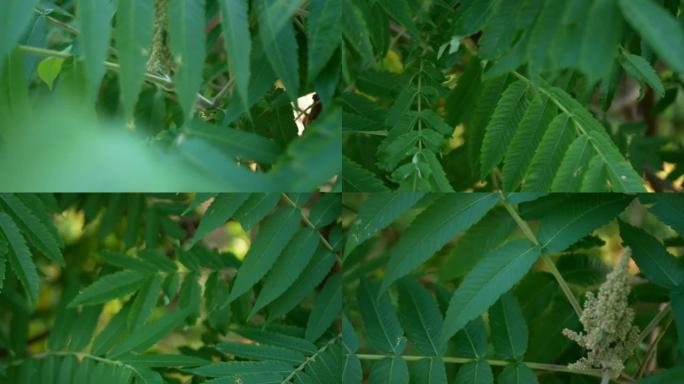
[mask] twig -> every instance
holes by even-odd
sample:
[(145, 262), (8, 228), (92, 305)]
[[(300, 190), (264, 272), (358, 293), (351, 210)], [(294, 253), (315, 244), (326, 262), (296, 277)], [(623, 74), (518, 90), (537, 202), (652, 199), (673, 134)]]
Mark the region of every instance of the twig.
[[(75, 56), (72, 54), (38, 47), (23, 45), (18, 45), (18, 48), (22, 51), (26, 53), (42, 56), (54, 57), (58, 57), (66, 59)], [(173, 92), (174, 85), (170, 78), (166, 76), (161, 76), (147, 72), (144, 75), (145, 80), (156, 84), (162, 87), (166, 92)], [(198, 93), (197, 96), (199, 104), (204, 107), (213, 107), (212, 101)], [(116, 63), (105, 61), (104, 64), (105, 68), (114, 72), (119, 73), (120, 71), (120, 65)]]
[(320, 239), (325, 247), (330, 251), (334, 253), (339, 264), (342, 265), (342, 261), (340, 257), (325, 237), (318, 231), (316, 227), (308, 218), (296, 204), (286, 193), (282, 193), (282, 195), (287, 204), (294, 208), (299, 210), (302, 219), (307, 226), (314, 230), (318, 233)]
[(653, 330), (657, 327), (661, 320), (671, 312), (671, 304), (667, 303), (653, 319), (649, 323), (640, 334), (638, 339), (638, 343), (643, 342)]
[(636, 378), (639, 379), (645, 374), (648, 363), (652, 360), (655, 353), (658, 345), (660, 341), (665, 334), (672, 322), (672, 318), (671, 317), (656, 338), (650, 345), (644, 360), (638, 370)]

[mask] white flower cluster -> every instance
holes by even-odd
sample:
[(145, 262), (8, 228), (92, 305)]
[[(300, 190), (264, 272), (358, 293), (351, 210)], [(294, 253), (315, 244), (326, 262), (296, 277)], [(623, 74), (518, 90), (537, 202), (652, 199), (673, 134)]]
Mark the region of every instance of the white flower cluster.
[(571, 368), (580, 369), (597, 368), (608, 372), (614, 377), (619, 375), (624, 368), (623, 362), (631, 356), (638, 343), (639, 331), (638, 327), (632, 325), (634, 318), (634, 312), (628, 305), (628, 296), (630, 292), (630, 288), (627, 264), (631, 254), (630, 248), (626, 248), (620, 260), (612, 271), (608, 274), (605, 282), (601, 285), (597, 296), (587, 291), (583, 312), (580, 318), (584, 331), (579, 333), (568, 329), (563, 330), (563, 334), (587, 350), (587, 356), (570, 365)]
[(154, 31), (152, 46), (152, 50), (147, 65), (147, 71), (155, 73), (168, 74), (168, 73), (172, 67), (172, 62), (170, 50), (168, 44), (167, 28), (168, 24), (167, 0), (155, 0), (155, 8)]

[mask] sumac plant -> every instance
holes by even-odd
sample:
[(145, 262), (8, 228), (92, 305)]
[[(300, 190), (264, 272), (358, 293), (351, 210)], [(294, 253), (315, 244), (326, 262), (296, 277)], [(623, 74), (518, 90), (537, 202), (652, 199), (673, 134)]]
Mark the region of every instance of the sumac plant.
[(342, 243), (342, 229), (338, 222), (341, 205), (341, 195), (301, 194), (142, 195), (138, 194), (84, 195), (48, 195), (2, 194), (0, 204), (0, 383), (120, 384), (205, 383), (337, 383), (343, 375), (344, 353), (341, 340), (342, 279), (339, 267)]
[[(4, 0), (0, 2), (0, 168), (2, 190), (37, 192), (68, 191), (283, 191), (306, 192), (337, 187), (336, 178), (341, 169), (341, 111), (335, 101), (341, 70), (341, 2), (321, 0)], [(79, 178), (69, 178), (69, 173), (80, 173)], [(315, 163), (315, 170), (306, 169)]]
[(346, 88), (342, 98), (344, 190), (362, 192), (396, 190), (431, 191), (477, 190), (587, 192), (617, 191), (629, 192), (677, 190), (681, 187), (682, 161), (682, 74), (684, 70), (684, 38), (682, 1), (670, 0), (343, 0), (342, 32), (345, 44), (343, 62)]
[(598, 383), (679, 383), (684, 375), (680, 360), (684, 349), (684, 266), (681, 259), (684, 229), (684, 198), (680, 195), (569, 194), (487, 193), (424, 194), (408, 193), (344, 194), (342, 221), (346, 225), (345, 248), (342, 257), (342, 286), (344, 301), (342, 320), (342, 343), (345, 355), (343, 383), (467, 383), (471, 384)]

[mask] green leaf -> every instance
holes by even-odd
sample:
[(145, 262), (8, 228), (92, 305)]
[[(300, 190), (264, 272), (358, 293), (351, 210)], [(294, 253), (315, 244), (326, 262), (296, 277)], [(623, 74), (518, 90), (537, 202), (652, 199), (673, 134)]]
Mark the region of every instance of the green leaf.
[(624, 210), (634, 197), (618, 194), (573, 194), (562, 204), (557, 205), (554, 210), (545, 215), (541, 221), (537, 237), (546, 252), (553, 253), (562, 251), (595, 229), (605, 224)]
[(636, 172), (629, 162), (624, 158), (612, 140), (604, 130), (592, 130), (589, 134), (589, 138), (594, 146), (597, 156), (601, 158), (609, 177), (610, 182), (613, 190), (617, 192), (645, 192), (644, 182), (640, 174)]
[(118, 357), (128, 352), (132, 351), (141, 352), (153, 345), (167, 335), (174, 329), (182, 324), (190, 312), (192, 308), (186, 307), (163, 317), (158, 320), (148, 323), (134, 331), (124, 339), (121, 343), (117, 345), (109, 352), (108, 356), (112, 358)]
[(43, 80), (51, 91), (53, 86), (54, 81), (60, 73), (61, 71), (64, 60), (63, 58), (53, 57), (49, 57), (42, 60), (39, 64), (37, 70), (38, 75), (41, 80)]
[(528, 367), (521, 363), (514, 363), (506, 366), (501, 372), (497, 378), (497, 383), (502, 384), (538, 384), (537, 378), (533, 371)]
[(667, 384), (675, 382), (681, 378), (684, 373), (684, 367), (678, 366), (646, 377), (639, 381), (639, 384)]
[(642, 56), (626, 53), (621, 56), (620, 63), (627, 73), (639, 82), (648, 84), (658, 96), (664, 96), (665, 92), (664, 86), (654, 68)]
[(105, 328), (98, 334), (93, 343), (91, 349), (93, 354), (98, 355), (102, 355), (108, 351), (119, 341), (122, 336), (126, 334), (127, 323), (128, 315), (133, 304), (129, 301), (113, 316)]
[(237, 92), (244, 105), (248, 105), (248, 92), (250, 81), (250, 66), (251, 38), (249, 29), (248, 14), (248, 3), (241, 0), (221, 0), (221, 17), (224, 40), (230, 74), (235, 81)]
[[(481, 169), (480, 165), (481, 151), (482, 144), (486, 129), (501, 96), (506, 89), (509, 79), (507, 74), (484, 82), (480, 91), (477, 95), (477, 101), (468, 119), (465, 122), (470, 130), (467, 130), (468, 136), (467, 148), (468, 154), (468, 159), (474, 169)], [(477, 173), (473, 169), (472, 173)], [(478, 76), (478, 83), (480, 79)]]
[(377, 2), (383, 9), (386, 13), (409, 31), (414, 39), (421, 42), (421, 35), (413, 20), (413, 15), (414, 13), (406, 0), (377, 0)]
[(299, 95), (299, 65), (297, 59), (297, 55), (298, 47), (294, 32), (294, 27), (289, 19), (280, 27), (278, 26), (279, 22), (279, 16), (277, 7), (268, 5), (266, 0), (259, 0), (257, 3), (259, 26), (259, 37), (263, 45), (266, 56), (276, 74), (285, 86), (287, 93), (291, 100), (295, 101)]
[(282, 149), (276, 141), (269, 139), (257, 134), (234, 129), (227, 127), (222, 127), (204, 122), (200, 120), (194, 120), (186, 124), (183, 130), (185, 138), (198, 138), (206, 141), (216, 148), (221, 150), (224, 155), (239, 160), (250, 160), (266, 164), (274, 164), (282, 152)]
[(298, 209), (290, 207), (286, 207), (279, 210), (271, 216), (261, 228), (245, 257), (243, 263), (239, 269), (229, 296), (228, 301), (231, 302), (251, 288), (255, 284), (271, 269), (284, 248), (295, 233), (299, 227), (300, 216)]
[[(561, 164), (564, 155), (573, 141), (575, 129), (573, 121), (565, 114), (560, 114), (553, 119), (549, 125), (538, 147), (533, 156), (522, 187), (523, 191), (546, 191), (550, 189), (555, 175)], [(570, 163), (565, 166), (570, 168)]]
[[(422, 154), (430, 170), (431, 183), (435, 186), (435, 190), (442, 193), (455, 192), (451, 185), (439, 160), (434, 152), (427, 150), (422, 152)], [(423, 132), (429, 132), (428, 130)]]
[(346, 192), (388, 192), (389, 190), (376, 175), (347, 157), (343, 155), (342, 160), (342, 174), (343, 190)]
[(277, 299), (269, 306), (269, 316), (268, 321), (271, 322), (276, 319), (289, 312), (321, 282), (329, 272), (335, 261), (335, 256), (331, 253), (321, 247), (314, 255), (309, 263), (300, 275), (300, 277)]
[(31, 254), (18, 228), (10, 216), (3, 212), (0, 212), (0, 229), (4, 234), (9, 244), (9, 250), (8, 257), (9, 263), (17, 277), (25, 289), (29, 300), (30, 304), (36, 303), (38, 298), (39, 284), (39, 277), (34, 263), (31, 257)]
[(439, 337), (439, 332), (442, 326), (443, 320), (442, 316), (430, 292), (415, 280), (407, 277), (399, 281), (399, 318), (401, 323), (406, 331), (408, 339), (414, 342), (419, 353), (435, 356), (443, 355), (446, 351), (446, 344)]
[(481, 177), (485, 178), (491, 171), (504, 157), (509, 144), (512, 140), (519, 123), (522, 120), (529, 103), (528, 96), (529, 86), (527, 82), (519, 80), (510, 85), (503, 93), (491, 117), (491, 119), (486, 127), (481, 151)]
[(314, 226), (314, 227), (319, 229), (337, 220), (341, 212), (341, 195), (335, 194), (323, 194), (311, 209), (309, 213), (309, 220)]
[(190, 245), (192, 247), (205, 236), (220, 226), (225, 224), (248, 198), (250, 194), (219, 194), (214, 199), (202, 218), (196, 232)]
[(19, 222), (24, 232), (34, 246), (40, 250), (45, 256), (63, 266), (64, 260), (60, 249), (59, 238), (55, 236), (53, 223), (49, 222), (41, 221), (25, 203), (14, 194), (1, 194), (0, 198), (14, 214)]
[(492, 12), (497, 3), (497, 0), (463, 0), (460, 5), (457, 19), (454, 23), (455, 25), (453, 33), (459, 36), (467, 36), (473, 34), (481, 29), (492, 14)]
[(540, 248), (526, 240), (514, 240), (503, 245), (490, 253), (468, 273), (451, 298), (448, 309), (441, 332), (441, 339), (447, 340), (464, 327), (467, 323), (481, 314), (497, 301), (500, 296), (514, 286), (529, 270), (537, 260), (540, 254)]
[(325, 66), (341, 42), (342, 30), (342, 25), (341, 21), (342, 13), (342, 1), (312, 0), (309, 6), (308, 28), (309, 38), (307, 50), (308, 58), (307, 62), (308, 66), (308, 79), (311, 83)]
[(240, 206), (233, 216), (235, 220), (239, 222), (243, 229), (247, 231), (251, 228), (267, 215), (277, 204), (280, 199), (281, 195), (277, 193), (254, 193)]
[(100, 278), (79, 293), (70, 303), (68, 307), (75, 307), (79, 305), (91, 305), (104, 303), (113, 299), (118, 298), (138, 290), (144, 283), (146, 276), (136, 271), (125, 270), (110, 274)]
[[(272, 175), (274, 179), (278, 181), (284, 190), (301, 191), (317, 190), (319, 185), (324, 184), (341, 171), (341, 158), (340, 154), (341, 142), (341, 109), (332, 107), (325, 110), (312, 125), (308, 126), (302, 136), (290, 144), (282, 158), (275, 166), (276, 170)], [(311, 168), (310, 164), (318, 164)]]
[(287, 334), (263, 330), (262, 328), (252, 327), (241, 327), (235, 330), (236, 333), (255, 342), (262, 344), (267, 344), (295, 350), (303, 353), (307, 355), (312, 355), (317, 352), (318, 348), (315, 344), (305, 339)]
[(440, 358), (436, 357), (434, 358), (427, 358), (419, 360), (413, 364), (410, 371), (411, 375), (411, 382), (415, 382), (417, 384), (447, 384), (446, 364)]
[(269, 12), (272, 16), (272, 29), (277, 32), (281, 30), (287, 23), (291, 22), (293, 17), (300, 7), (304, 0), (268, 0), (263, 4), (268, 4)]
[(343, 23), (343, 35), (348, 43), (361, 55), (365, 64), (374, 62), (375, 55), (370, 38), (370, 34), (368, 24), (364, 18), (362, 10), (351, 0), (343, 0), (342, 25)]
[(291, 365), (280, 361), (235, 361), (214, 363), (187, 370), (196, 375), (207, 377), (225, 377), (241, 375), (249, 375), (270, 373), (284, 375), (288, 374), (291, 370)]
[(356, 219), (352, 224), (347, 235), (347, 240), (345, 248), (345, 254), (350, 254), (356, 247), (375, 235), (380, 230), (388, 226), (397, 219), (423, 197), (424, 193), (408, 193), (375, 193), (371, 194), (359, 209)]
[(301, 228), (289, 242), (276, 262), (271, 270), (264, 279), (263, 286), (250, 313), (249, 317), (252, 317), (256, 312), (272, 302), (281, 295), (291, 286), (292, 286), (309, 263), (319, 243), (318, 232), (309, 228)]
[(673, 17), (668, 12), (655, 2), (651, 0), (619, 0), (619, 4), (626, 20), (658, 54), (658, 55), (676, 71), (680, 73), (684, 73), (684, 33), (681, 27)]
[(339, 383), (344, 374), (345, 367), (342, 361), (344, 355), (341, 343), (336, 343), (330, 344), (326, 347), (321, 349), (314, 359), (308, 362), (305, 367), (304, 372), (294, 372), (292, 375), (297, 379), (308, 382), (331, 383)]
[(246, 344), (234, 342), (221, 342), (216, 345), (216, 347), (219, 351), (236, 356), (248, 359), (257, 360), (273, 360), (285, 362), (294, 365), (298, 365), (304, 362), (306, 356), (296, 351), (280, 347), (270, 345), (252, 344)]
[(204, 28), (205, 28), (205, 0), (172, 0), (168, 3), (169, 8), (168, 15), (169, 19), (168, 24), (169, 43), (175, 65), (174, 83), (181, 107), (186, 120), (193, 116), (195, 102), (201, 85), (204, 60), (206, 55)]
[(576, 192), (580, 190), (582, 178), (588, 167), (590, 160), (594, 154), (593, 149), (587, 136), (579, 136), (571, 143), (561, 162), (555, 177), (551, 186), (551, 190), (555, 192)]
[(368, 381), (369, 384), (409, 384), (409, 373), (407, 363), (399, 356), (389, 358), (385, 358), (374, 363), (372, 367)]
[(307, 322), (305, 336), (307, 340), (314, 342), (320, 338), (323, 334), (338, 317), (342, 309), (342, 284), (341, 273), (337, 273), (328, 279), (328, 280), (317, 296)]
[(485, 217), (465, 232), (458, 240), (446, 257), (443, 267), (440, 272), (440, 280), (445, 281), (462, 277), (464, 275), (485, 256), (492, 250), (502, 244), (516, 226), (515, 222), (509, 213), (501, 207), (496, 207), (489, 211)]
[(70, 339), (68, 350), (75, 351), (79, 351), (83, 349), (88, 345), (98, 323), (98, 321), (103, 309), (103, 305), (94, 305), (81, 308), (80, 312), (71, 324), (71, 328), (69, 332)]
[[(617, 147), (600, 122), (576, 100), (571, 97), (567, 92), (562, 89), (554, 87), (543, 90), (552, 98), (565, 110), (570, 113), (578, 128), (588, 139), (595, 152), (602, 160), (605, 165), (611, 184), (613, 190), (623, 192), (644, 192), (646, 191), (640, 176), (632, 167), (628, 161), (622, 156)], [(578, 177), (581, 171), (580, 167), (574, 177)], [(567, 189), (560, 185), (560, 189), (564, 191)], [(556, 185), (556, 179), (553, 184)]]
[(85, 59), (85, 70), (89, 85), (89, 89), (91, 95), (95, 95), (105, 71), (104, 61), (107, 59), (111, 31), (112, 27), (111, 22), (114, 6), (112, 2), (108, 1), (94, 0), (78, 0), (77, 15), (80, 26), (80, 32), (79, 36), (82, 54)]
[(508, 359), (522, 360), (528, 345), (528, 328), (519, 303), (513, 294), (506, 292), (490, 309), (490, 315), (491, 337), (496, 353)]
[(464, 328), (457, 332), (454, 338), (455, 353), (461, 356), (477, 359), (483, 358), (487, 353), (487, 331), (481, 316), (479, 316), (467, 323)]
[(143, 82), (152, 41), (153, 30), (154, 8), (153, 1), (119, 0), (114, 35), (116, 41), (120, 71), (119, 78), (123, 108), (126, 116), (130, 118), (133, 114), (135, 105)]
[(414, 219), (399, 241), (389, 252), (389, 258), (381, 290), (383, 291), (393, 282), (409, 273), (457, 235), (462, 232), (481, 219), (498, 201), (498, 196), (492, 193), (487, 194), (448, 194), (442, 197)]
[(406, 342), (402, 329), (387, 292), (381, 293), (378, 288), (378, 284), (366, 280), (362, 280), (357, 291), (357, 298), (359, 307), (363, 322), (370, 344), (380, 351), (395, 354), (400, 354), (404, 349)]
[(24, 0), (20, 1), (2, 1), (0, 4), (0, 36), (3, 36), (0, 40), (0, 70), (2, 70), (5, 62), (11, 51), (19, 41), (22, 35), (30, 22), (34, 12), (34, 8), (39, 0)]
[(648, 207), (649, 212), (653, 213), (658, 219), (672, 228), (680, 235), (684, 236), (684, 197), (680, 194), (660, 194), (648, 195), (644, 194), (639, 196), (640, 201), (645, 204), (654, 204)]
[(157, 267), (154, 265), (139, 257), (134, 257), (118, 252), (105, 251), (101, 252), (103, 262), (122, 269), (129, 269), (137, 271), (143, 274), (149, 274), (156, 273)]
[(584, 175), (580, 189), (580, 192), (609, 192), (606, 170), (603, 162), (599, 156), (594, 156), (590, 161), (586, 171)]
[(475, 362), (470, 362), (465, 364), (460, 367), (455, 378), (455, 382), (466, 384), (494, 384), (493, 375), (491, 367), (487, 361), (477, 361)]
[(4, 239), (0, 238), (0, 293), (2, 293), (2, 290), (5, 276), (6, 264), (7, 258), (8, 246)]
[(583, 24), (583, 29), (584, 35), (581, 44), (581, 51), (579, 55), (579, 67), (588, 77), (590, 82), (606, 77), (610, 74), (611, 66), (616, 54), (622, 35), (622, 21), (619, 16), (619, 11), (615, 0), (594, 0), (591, 5), (588, 17)]
[(632, 249), (632, 257), (639, 267), (640, 272), (644, 274), (651, 282), (671, 290), (677, 288), (681, 287), (684, 282), (684, 269), (672, 254), (667, 251), (664, 245), (644, 231), (623, 222), (619, 220), (620, 230), (620, 235), (625, 245)]
[(137, 294), (128, 317), (128, 328), (131, 330), (139, 329), (146, 321), (151, 314), (155, 307), (161, 291), (162, 285), (162, 277), (159, 275), (154, 275), (147, 279), (142, 287)]
[(508, 191), (512, 191), (518, 188), (529, 166), (532, 158), (529, 154), (535, 152), (549, 124), (556, 113), (556, 109), (553, 103), (537, 94), (531, 101), (516, 130), (505, 155), (503, 172), (503, 190)]

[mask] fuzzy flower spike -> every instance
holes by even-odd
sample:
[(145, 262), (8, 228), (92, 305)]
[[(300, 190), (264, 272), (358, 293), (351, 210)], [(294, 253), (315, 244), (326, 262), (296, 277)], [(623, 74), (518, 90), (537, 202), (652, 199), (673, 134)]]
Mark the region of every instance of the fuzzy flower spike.
[(577, 332), (567, 329), (563, 329), (563, 334), (587, 350), (587, 355), (569, 366), (574, 369), (602, 369), (604, 373), (604, 384), (612, 377), (617, 377), (624, 368), (623, 362), (632, 355), (638, 343), (639, 331), (638, 327), (633, 326), (634, 312), (628, 305), (628, 298), (630, 291), (629, 276), (627, 267), (631, 252), (630, 248), (625, 248), (622, 257), (611, 272), (607, 275), (606, 280), (600, 287), (596, 296), (591, 292), (587, 292), (583, 311), (580, 318), (583, 328), (583, 332)]

